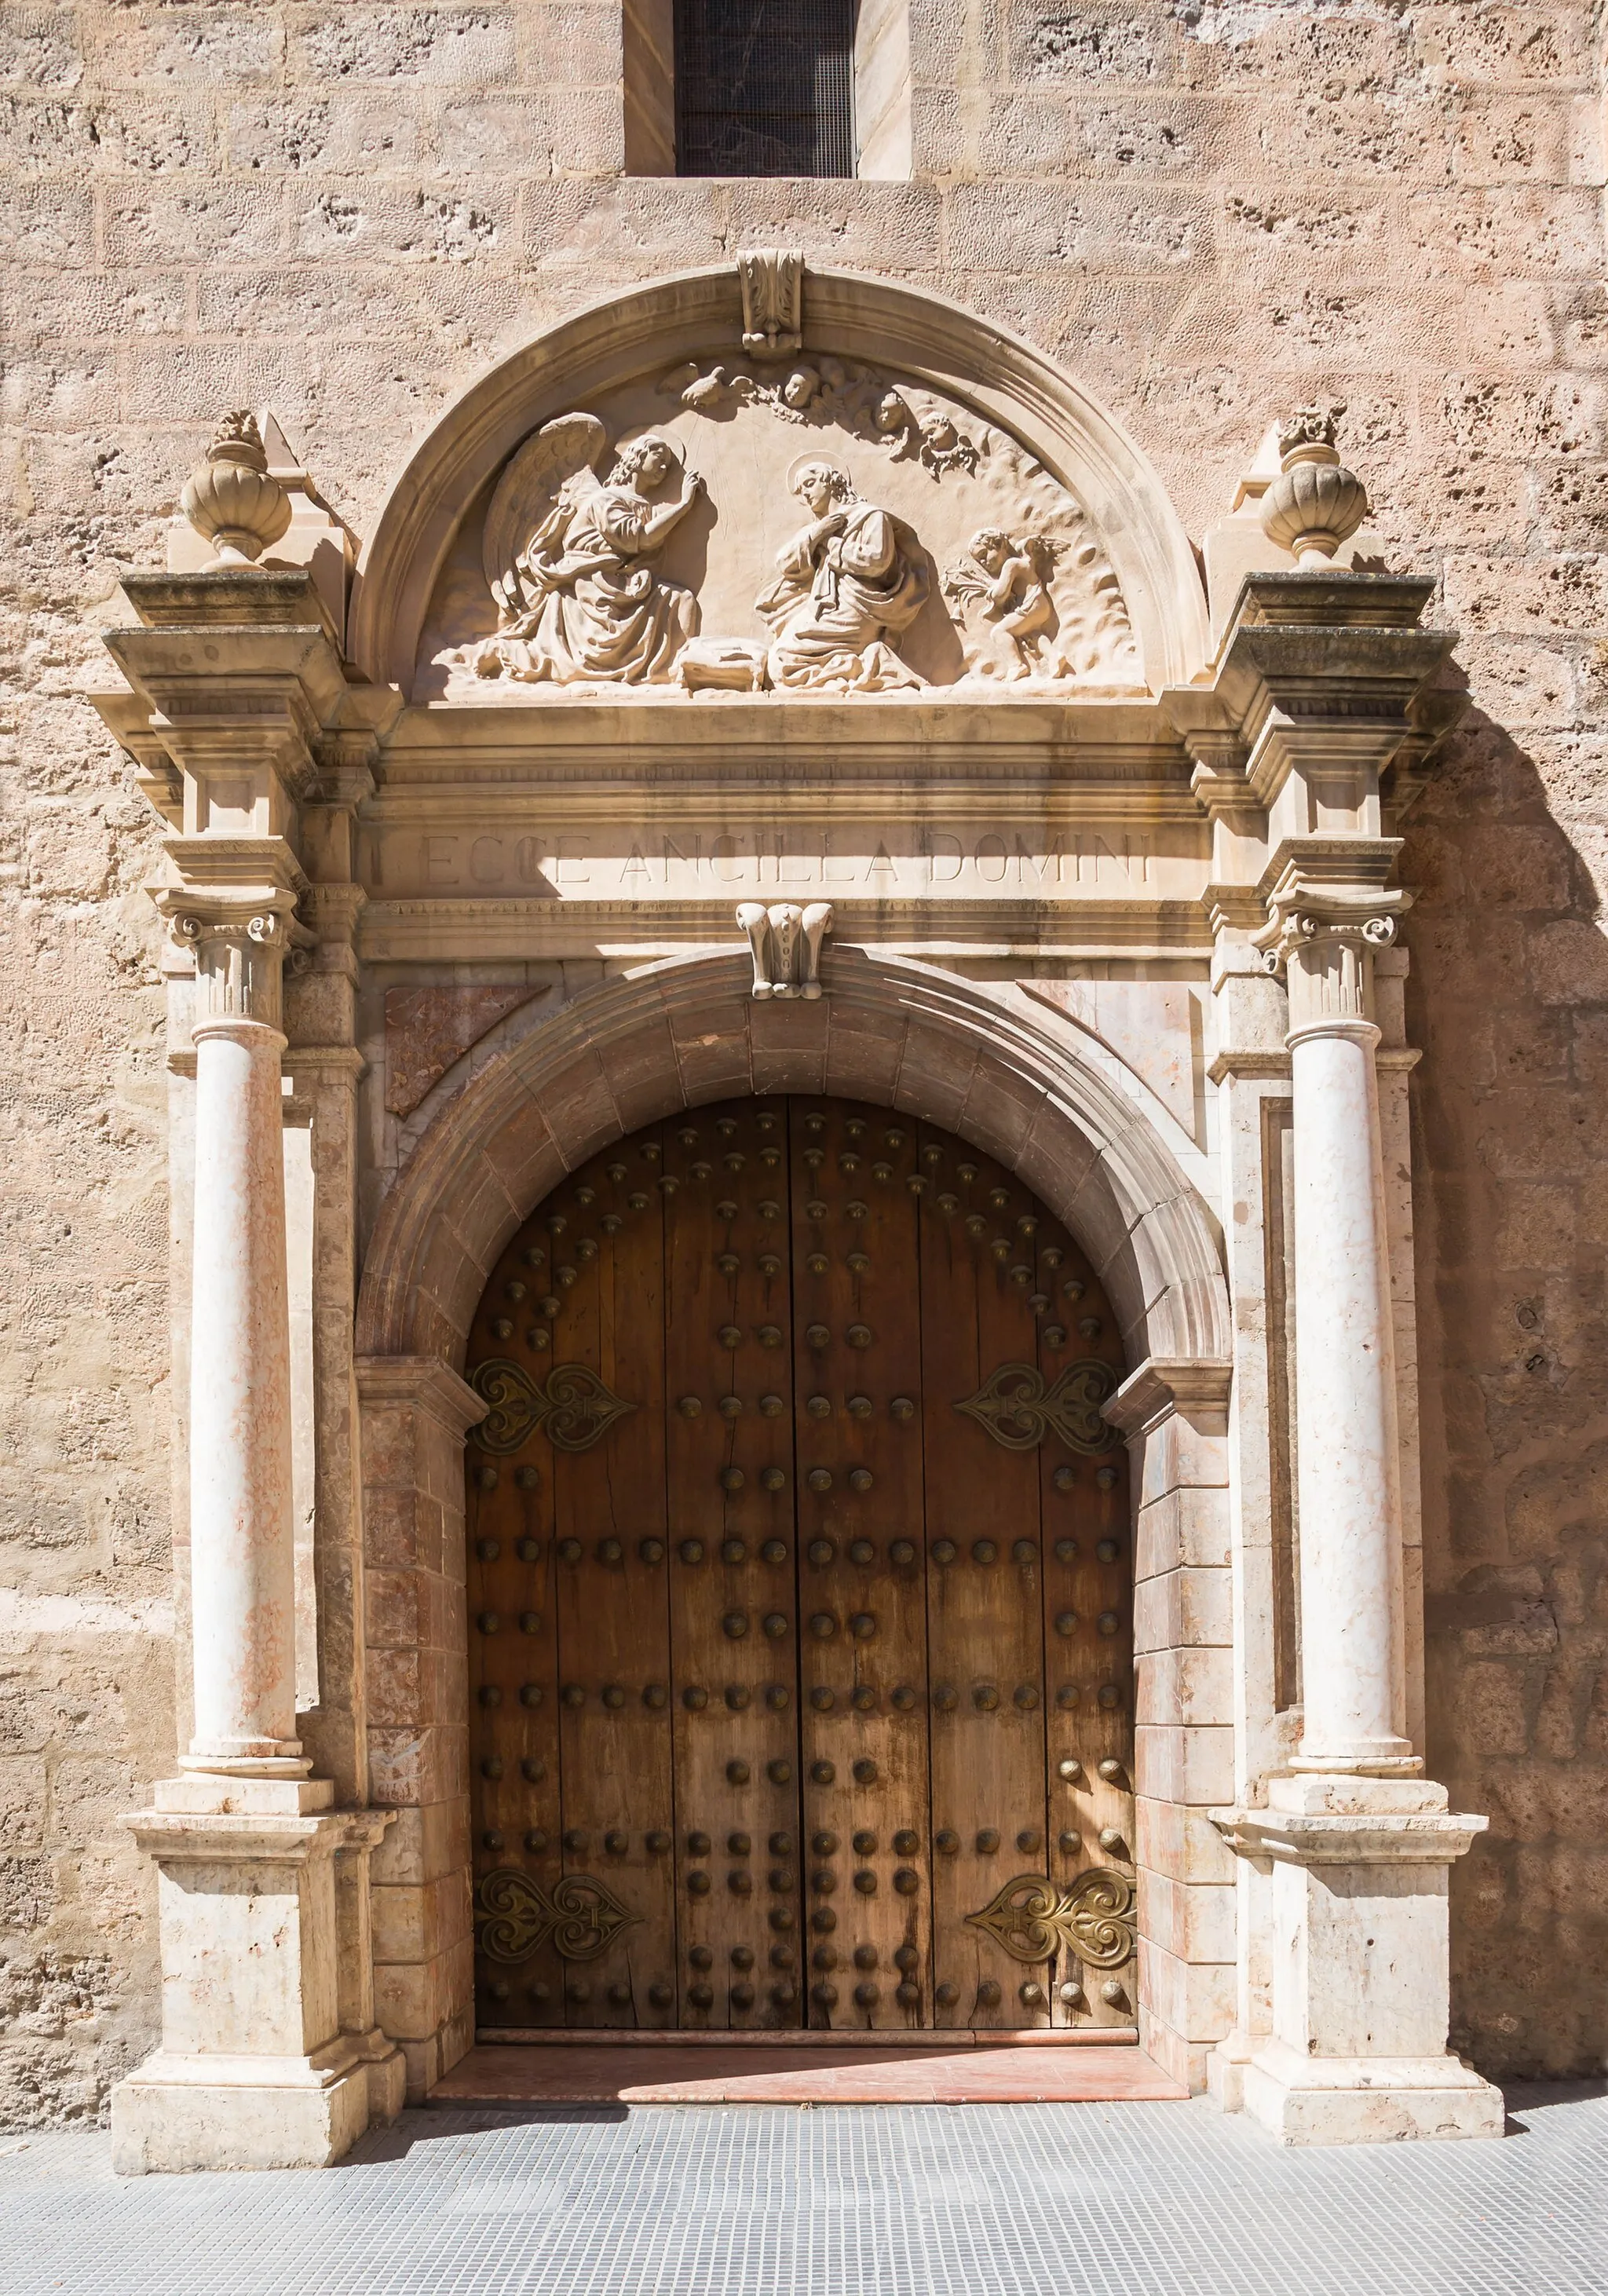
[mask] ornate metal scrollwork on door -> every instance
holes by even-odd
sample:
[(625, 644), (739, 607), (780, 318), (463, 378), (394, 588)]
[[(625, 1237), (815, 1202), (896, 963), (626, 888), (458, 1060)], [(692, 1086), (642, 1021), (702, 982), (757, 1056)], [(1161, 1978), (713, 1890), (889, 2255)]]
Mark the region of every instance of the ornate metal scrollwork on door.
[(505, 1866), (482, 1879), (475, 1892), (476, 1933), (479, 1948), (490, 1961), (520, 1964), (549, 1940), (555, 1953), (565, 1961), (589, 1961), (603, 1953), (621, 1929), (642, 1919), (619, 1902), (601, 1881), (587, 1875), (566, 1876), (547, 1889), (534, 1882), (519, 1868)]
[(538, 1428), (555, 1449), (576, 1454), (592, 1447), (619, 1418), (638, 1406), (614, 1395), (596, 1373), (582, 1364), (555, 1365), (544, 1384), (537, 1385), (516, 1361), (493, 1357), (477, 1365), (469, 1382), (492, 1406), (486, 1418), (475, 1431), (473, 1439), (483, 1451), (497, 1455), (514, 1453)]
[(1093, 1455), (1110, 1447), (1114, 1432), (1101, 1415), (1100, 1405), (1114, 1391), (1118, 1381), (1111, 1365), (1093, 1358), (1067, 1365), (1049, 1385), (1037, 1366), (1021, 1362), (997, 1366), (975, 1394), (956, 1403), (954, 1408), (974, 1418), (1000, 1446), (1014, 1450), (1034, 1449), (1050, 1431), (1073, 1450)]
[(1135, 1894), (1133, 1883), (1114, 1871), (1089, 1868), (1064, 1890), (1038, 1875), (1021, 1875), (1005, 1884), (983, 1910), (965, 1916), (967, 1923), (986, 1931), (1016, 1960), (1036, 1963), (1067, 1951), (1092, 1968), (1117, 1968), (1133, 1957), (1136, 1939), (1131, 1920)]

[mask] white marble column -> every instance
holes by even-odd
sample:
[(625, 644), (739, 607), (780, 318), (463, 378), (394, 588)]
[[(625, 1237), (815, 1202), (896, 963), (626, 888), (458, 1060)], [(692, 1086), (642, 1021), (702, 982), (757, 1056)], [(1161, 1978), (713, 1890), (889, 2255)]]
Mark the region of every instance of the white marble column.
[(176, 888), (160, 898), (177, 938), (195, 952), (193, 1270), (191, 1332), (190, 1539), (195, 1726), (177, 1777), (156, 1782), (152, 1808), (129, 1821), (156, 1866), (163, 1977), (162, 2046), (112, 2093), (112, 2164), (121, 2173), (220, 2168), (320, 2166), (339, 2158), (371, 2122), (400, 2110), (406, 2069), (398, 2050), (374, 2023), (367, 1868), (390, 1813), (335, 1808), (332, 1781), (313, 1777), (296, 1734), (294, 1568), (290, 1351), (283, 1153), (281, 981), (295, 889), (269, 883), (250, 890)]
[(1415, 1775), (1423, 1767), (1406, 1736), (1401, 1577), (1401, 1503), (1391, 1304), (1374, 1054), (1380, 1031), (1369, 1015), (1372, 953), (1395, 939), (1394, 918), (1385, 909), (1366, 918), (1296, 912), (1287, 922), (1277, 948), (1287, 966), (1292, 1074), (1299, 1515), (1301, 1597), (1303, 1734), (1293, 1767), (1331, 1774)]
[(1402, 1514), (1391, 1300), (1370, 979), (1374, 952), (1391, 944), (1404, 897), (1365, 882), (1308, 883), (1292, 869), (1270, 898), (1271, 922), (1258, 941), (1287, 980), (1292, 1083), (1302, 1737), (1287, 1771), (1252, 1784), (1242, 1806), (1213, 1814), (1226, 1838), (1259, 1874), (1271, 1996), (1266, 2031), (1242, 2034), (1230, 2085), (1253, 2115), (1288, 2144), (1496, 2136), (1504, 2125), (1500, 2094), (1448, 2052), (1448, 1874), (1487, 1821), (1453, 1814), (1406, 1736)]
[(236, 1775), (303, 1777), (310, 1768), (295, 1734), (295, 1644), (290, 1356), (282, 1143), (279, 983), (285, 924), (269, 911), (226, 924), (181, 913), (178, 928), (197, 949), (197, 989), (190, 1487), (191, 1589), (193, 1644), (194, 1731), (183, 1769)]

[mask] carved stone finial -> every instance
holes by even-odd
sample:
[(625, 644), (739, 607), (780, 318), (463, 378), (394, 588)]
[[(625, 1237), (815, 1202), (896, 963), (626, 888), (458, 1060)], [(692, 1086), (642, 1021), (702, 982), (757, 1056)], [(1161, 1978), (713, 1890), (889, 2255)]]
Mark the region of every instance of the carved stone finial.
[(255, 417), (247, 410), (234, 410), (224, 415), (204, 462), (190, 475), (182, 495), (182, 508), (192, 527), (215, 546), (217, 564), (253, 563), (286, 532), (291, 515), (291, 501), (283, 487), (268, 473), (267, 456)]
[(1343, 405), (1326, 408), (1314, 406), (1299, 408), (1277, 427), (1282, 471), (1263, 496), (1260, 514), (1263, 529), (1272, 542), (1292, 552), (1300, 566), (1327, 562), (1361, 524), (1369, 508), (1362, 481), (1341, 463), (1334, 443)]
[(800, 250), (767, 249), (739, 251), (737, 263), (743, 312), (742, 348), (751, 357), (776, 358), (794, 354), (802, 348), (801, 299), (804, 258)]
[(818, 902), (808, 905), (742, 903), (736, 910), (736, 922), (748, 937), (754, 966), (753, 998), (758, 1001), (796, 998), (816, 1001), (824, 994), (818, 976), (821, 946), (833, 922), (832, 905)]

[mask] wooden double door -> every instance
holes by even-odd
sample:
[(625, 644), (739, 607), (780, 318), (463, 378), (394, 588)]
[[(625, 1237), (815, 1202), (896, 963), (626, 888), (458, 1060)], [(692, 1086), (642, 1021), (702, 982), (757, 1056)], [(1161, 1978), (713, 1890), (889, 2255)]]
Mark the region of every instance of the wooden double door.
[(1131, 1556), (1124, 1457), (1098, 1412), (1121, 1375), (1115, 1318), (1071, 1236), (1010, 1173), (943, 1130), (871, 1105), (781, 1096), (707, 1107), (624, 1140), (567, 1178), (505, 1249), (475, 1319), (466, 1371), (490, 1406), (469, 1448), (469, 1622), (478, 2020), (482, 2028), (989, 2028), (1132, 2023)]

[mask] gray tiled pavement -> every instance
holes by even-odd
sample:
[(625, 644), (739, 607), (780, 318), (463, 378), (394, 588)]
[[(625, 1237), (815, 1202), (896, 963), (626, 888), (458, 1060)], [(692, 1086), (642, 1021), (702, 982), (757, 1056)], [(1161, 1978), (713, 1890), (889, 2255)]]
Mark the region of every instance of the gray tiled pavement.
[(1600, 2296), (1608, 2287), (1608, 2088), (1512, 2090), (1507, 2141), (1286, 2152), (1206, 2104), (841, 2108), (546, 2109), (542, 2119), (467, 2112), (415, 2112), (332, 2171), (115, 2180), (99, 2133), (0, 2138), (0, 2290), (9, 2296)]

